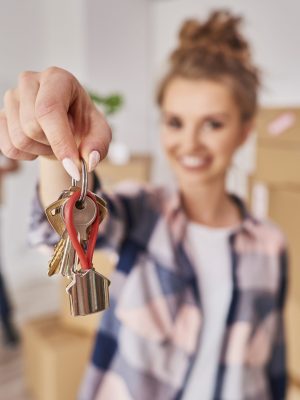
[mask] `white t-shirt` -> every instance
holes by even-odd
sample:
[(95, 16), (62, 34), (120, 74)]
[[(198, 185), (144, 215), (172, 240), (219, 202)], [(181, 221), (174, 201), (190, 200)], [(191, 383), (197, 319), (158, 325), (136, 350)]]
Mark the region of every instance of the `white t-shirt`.
[(217, 372), (220, 359), (220, 355), (226, 320), (228, 313), (232, 292), (232, 282), (231, 259), (229, 241), (229, 236), (235, 227), (227, 228), (213, 228), (190, 222), (187, 227), (187, 239), (192, 253), (197, 275), (203, 311), (203, 323), (200, 343), (194, 366), (191, 372), (183, 398), (183, 400), (212, 400), (214, 392)]

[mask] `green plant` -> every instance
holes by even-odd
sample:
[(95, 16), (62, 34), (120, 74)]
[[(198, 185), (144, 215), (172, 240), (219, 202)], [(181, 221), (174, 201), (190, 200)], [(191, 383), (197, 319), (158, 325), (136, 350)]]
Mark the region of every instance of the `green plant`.
[(88, 90), (89, 95), (93, 102), (97, 105), (103, 107), (103, 110), (106, 116), (108, 116), (114, 114), (121, 109), (124, 104), (124, 100), (123, 96), (117, 93), (114, 93), (110, 95), (106, 96), (102, 96), (99, 94), (93, 91)]

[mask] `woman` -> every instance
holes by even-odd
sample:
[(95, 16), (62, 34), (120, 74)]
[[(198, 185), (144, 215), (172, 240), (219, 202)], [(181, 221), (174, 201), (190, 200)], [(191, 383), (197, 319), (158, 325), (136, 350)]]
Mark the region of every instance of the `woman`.
[[(251, 61), (248, 43), (239, 31), (240, 19), (227, 12), (220, 11), (212, 14), (206, 22), (187, 21), (181, 29), (179, 47), (172, 53), (169, 72), (159, 86), (158, 101), (162, 115), (162, 143), (177, 181), (178, 189), (173, 193), (161, 188), (127, 184), (121, 185), (112, 196), (102, 191), (95, 177), (94, 187), (108, 202), (110, 213), (100, 228), (98, 247), (110, 247), (120, 255), (112, 281), (110, 309), (105, 313), (97, 337), (92, 359), (81, 389), (80, 399), (156, 400), (181, 399), (283, 399), (285, 395), (285, 358), (282, 316), (285, 293), (286, 258), (285, 241), (280, 231), (270, 223), (254, 220), (239, 198), (226, 192), (225, 177), (235, 151), (249, 136), (257, 104), (258, 73)], [(17, 88), (8, 92), (5, 97), (5, 108), (2, 113), (0, 146), (3, 152), (12, 158), (31, 159), (41, 156), (40, 199), (44, 207), (55, 200), (63, 189), (69, 186), (69, 179), (58, 162), (48, 159), (54, 156), (75, 179), (79, 178), (79, 153), (87, 160), (90, 172), (106, 154), (112, 136), (107, 123), (93, 105), (82, 87), (71, 74), (55, 67), (40, 73), (29, 72), (22, 74)], [(52, 244), (57, 240), (43, 216), (41, 204), (37, 198), (33, 214), (31, 240), (34, 244), (45, 243)]]

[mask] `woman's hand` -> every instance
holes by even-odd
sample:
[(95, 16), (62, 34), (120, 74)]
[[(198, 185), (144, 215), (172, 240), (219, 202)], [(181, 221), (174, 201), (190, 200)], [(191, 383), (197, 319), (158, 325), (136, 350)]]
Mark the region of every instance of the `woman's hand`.
[(4, 108), (0, 112), (0, 148), (4, 155), (11, 159), (26, 160), (32, 160), (39, 156), (53, 156), (62, 162), (68, 173), (75, 179), (79, 179), (80, 156), (84, 158), (88, 164), (90, 171), (95, 168), (98, 162), (106, 156), (111, 138), (111, 130), (103, 115), (97, 110), (84, 89), (72, 74), (60, 68), (52, 67), (42, 72), (24, 72), (20, 75), (17, 87), (7, 91), (4, 97)]

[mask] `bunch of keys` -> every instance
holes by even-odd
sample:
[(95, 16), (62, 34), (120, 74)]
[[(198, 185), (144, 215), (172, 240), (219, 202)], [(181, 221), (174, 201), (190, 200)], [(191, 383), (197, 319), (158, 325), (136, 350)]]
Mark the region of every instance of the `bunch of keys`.
[(96, 271), (93, 267), (92, 260), (98, 233), (99, 226), (107, 211), (106, 202), (95, 194), (87, 190), (88, 186), (88, 176), (85, 162), (82, 159), (82, 184), (81, 188), (76, 185), (76, 181), (72, 180), (72, 186), (68, 189), (63, 191), (58, 200), (51, 204), (45, 211), (48, 221), (56, 232), (60, 235), (60, 239), (55, 247), (53, 256), (49, 263), (48, 275), (60, 274), (72, 280), (66, 288), (66, 290), (69, 295), (71, 312), (73, 316), (86, 315), (106, 309), (109, 305), (109, 292), (108, 290), (110, 282), (106, 277)]

